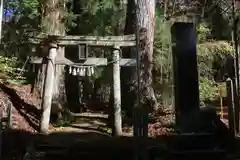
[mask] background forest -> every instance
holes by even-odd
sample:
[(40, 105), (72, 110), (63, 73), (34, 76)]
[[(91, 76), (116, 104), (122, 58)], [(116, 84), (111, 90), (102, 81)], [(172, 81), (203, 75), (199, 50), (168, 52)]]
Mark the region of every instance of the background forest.
[[(212, 104), (219, 105), (219, 93), (217, 83), (224, 81), (226, 77), (227, 57), (233, 54), (232, 39), (231, 33), (232, 29), (231, 11), (228, 7), (232, 3), (229, 1), (214, 1), (210, 0), (205, 2), (198, 0), (188, 2), (183, 0), (166, 0), (164, 1), (158, 0), (156, 7), (156, 18), (154, 48), (153, 88), (154, 88), (158, 101), (162, 109), (172, 110), (174, 102), (173, 91), (173, 81), (171, 43), (171, 34), (170, 30), (171, 26), (176, 19), (180, 19), (189, 15), (196, 20), (198, 43), (197, 48), (199, 72), (200, 94), (201, 105), (208, 104)], [(27, 70), (26, 60), (28, 56), (32, 55), (34, 48), (28, 43), (29, 37), (39, 35), (44, 33), (44, 25), (48, 24), (43, 22), (41, 9), (45, 3), (44, 0), (5, 0), (4, 5), (4, 16), (3, 29), (0, 53), (0, 82), (7, 82), (11, 84), (20, 84), (29, 83), (30, 79)], [(63, 17), (62, 33), (69, 35), (95, 35), (101, 36), (126, 34), (126, 24), (128, 3), (127, 0), (69, 0), (64, 4), (64, 8), (61, 13)], [(96, 104), (107, 104), (109, 100), (109, 76), (108, 68), (98, 68), (93, 77), (88, 80), (90, 84), (94, 84), (95, 88), (88, 89), (88, 91), (92, 89), (97, 100)], [(102, 50), (98, 48), (91, 49), (91, 55), (97, 57), (101, 54)], [(96, 89), (96, 82), (100, 85)]]

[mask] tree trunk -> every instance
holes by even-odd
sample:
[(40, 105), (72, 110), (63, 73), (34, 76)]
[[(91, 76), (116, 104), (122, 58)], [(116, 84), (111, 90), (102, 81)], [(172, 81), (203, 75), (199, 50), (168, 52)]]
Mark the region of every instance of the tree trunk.
[(41, 64), (43, 65), (37, 65), (38, 68), (37, 69), (38, 74), (37, 72), (36, 86), (38, 93), (40, 96), (40, 98), (42, 98), (43, 92), (43, 87), (45, 76), (46, 68), (46, 64)]
[(119, 36), (124, 34), (124, 26), (125, 21), (124, 17), (125, 19), (126, 9), (126, 4), (123, 2), (126, 0), (117, 0), (113, 3), (115, 3), (116, 7), (115, 13), (117, 17), (117, 23), (116, 21), (112, 22), (114, 23), (113, 26), (113, 30), (114, 28), (113, 32), (115, 36)]
[(152, 86), (152, 78), (153, 58), (153, 45), (154, 37), (155, 17), (155, 8), (156, 4), (155, 0), (138, 0), (138, 3), (136, 4), (137, 14), (136, 12), (137, 18), (136, 25), (138, 26), (140, 30), (139, 32), (141, 40), (140, 41), (140, 66), (141, 64), (140, 68), (141, 74), (140, 72), (141, 80), (141, 88), (144, 100), (144, 103), (150, 107), (150, 109), (156, 110), (158, 109), (158, 105), (157, 100), (155, 96), (154, 90)]
[[(125, 29), (125, 34), (133, 34), (134, 32), (135, 25), (138, 25), (144, 33), (145, 37), (143, 41), (141, 41), (140, 55), (141, 63), (141, 75), (140, 73), (142, 85), (141, 83), (141, 87), (142, 92), (146, 105), (152, 110), (158, 110), (158, 105), (153, 88), (152, 89), (152, 84), (153, 52), (154, 29), (155, 23), (155, 0), (139, 0), (135, 6), (134, 1), (128, 1), (126, 22)], [(122, 68), (122, 104), (131, 114), (131, 108), (135, 103), (137, 98), (136, 97), (136, 68)], [(131, 49), (125, 49), (123, 55), (128, 58), (130, 57), (135, 58), (136, 56), (131, 51)], [(135, 8), (138, 8), (139, 12), (137, 14), (137, 22), (135, 16), (136, 15)], [(128, 116), (132, 116), (129, 113)]]
[[(55, 68), (55, 80), (53, 94), (53, 100), (56, 101), (62, 105), (64, 105), (65, 104), (67, 100), (66, 100), (65, 83), (65, 75), (64, 71), (65, 69), (65, 65), (56, 65)], [(60, 47), (59, 49), (58, 47), (58, 56), (64, 56), (64, 47)]]
[[(135, 104), (136, 100), (136, 89), (135, 85), (136, 81), (136, 68), (134, 67), (122, 67), (121, 70), (121, 90), (122, 108), (126, 111), (126, 115), (129, 117), (132, 117), (132, 108)], [(135, 8), (134, 1), (130, 0), (129, 0), (127, 6), (127, 13), (125, 25), (124, 34), (134, 34), (135, 13)], [(130, 53), (132, 53), (130, 48), (123, 48), (123, 53), (125, 54), (122, 54), (123, 58), (135, 58), (135, 56)]]
[[(50, 68), (49, 70), (49, 63), (46, 68), (44, 64), (40, 67), (43, 68), (39, 71), (38, 78), (39, 82), (37, 82), (38, 86), (41, 90), (41, 95), (43, 95), (42, 99), (42, 114), (40, 127), (40, 131), (44, 133), (46, 133), (48, 130), (49, 123), (50, 119), (51, 109), (51, 105), (56, 102), (59, 104), (64, 105), (65, 101), (65, 94), (64, 71), (64, 66), (59, 66), (53, 65), (51, 70)], [(42, 17), (41, 21), (42, 25), (42, 31), (47, 35), (65, 35), (65, 27), (63, 21), (64, 10), (65, 6), (65, 2), (62, 0), (45, 0), (42, 5), (41, 7)], [(60, 47), (56, 49), (56, 56), (64, 56), (64, 48)], [(48, 51), (42, 50), (42, 56), (45, 56)], [(53, 83), (49, 81), (53, 80)], [(49, 74), (51, 75), (47, 75), (46, 74), (46, 73)], [(43, 75), (46, 75), (44, 78)], [(46, 81), (47, 83), (43, 82)], [(50, 91), (47, 93), (45, 92)], [(44, 86), (42, 85), (45, 84)], [(43, 90), (44, 87), (44, 92)]]
[[(63, 22), (63, 18), (65, 7), (65, 1), (61, 0), (53, 0), (55, 1), (49, 0), (45, 0), (43, 5), (42, 6), (41, 11), (42, 9), (42, 22), (43, 32), (48, 35), (65, 35), (65, 26)], [(65, 94), (64, 71), (64, 66), (62, 65), (59, 65), (55, 66), (55, 76), (54, 78), (55, 80), (53, 92), (53, 101), (56, 101), (64, 103), (66, 102)], [(58, 51), (58, 55), (56, 56), (65, 56), (64, 48), (59, 46)]]

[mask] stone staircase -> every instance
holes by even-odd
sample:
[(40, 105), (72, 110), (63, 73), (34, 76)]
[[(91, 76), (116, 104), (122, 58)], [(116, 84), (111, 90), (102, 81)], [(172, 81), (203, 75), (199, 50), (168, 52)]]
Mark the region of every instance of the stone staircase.
[[(90, 142), (77, 142), (71, 145), (66, 144), (66, 145), (60, 143), (58, 144), (50, 144), (45, 142), (34, 146), (34, 150), (29, 150), (29, 154), (25, 156), (25, 160), (29, 159), (40, 160), (50, 160), (58, 158), (64, 160), (70, 159), (73, 160), (78, 159), (85, 160), (95, 160), (99, 159), (110, 160), (130, 160), (134, 159), (133, 141), (131, 140), (123, 144), (114, 145), (115, 142), (109, 139), (110, 140), (98, 140)], [(181, 135), (177, 135), (171, 136), (166, 139), (167, 143), (164, 147), (158, 143), (153, 144), (153, 143), (149, 144), (148, 149), (149, 160), (166, 159), (166, 160), (189, 159), (197, 159), (201, 160), (209, 158), (213, 158), (219, 160), (225, 160), (229, 159), (229, 153), (228, 148), (223, 146), (214, 135), (210, 134), (183, 134)], [(156, 138), (156, 142), (160, 141)]]
[(206, 133), (201, 133), (197, 134), (184, 134), (176, 135), (171, 141), (168, 145), (169, 150), (166, 150), (165, 153), (162, 153), (161, 148), (159, 150), (158, 147), (152, 148), (152, 149), (155, 154), (155, 158), (163, 155), (165, 155), (161, 158), (169, 160), (185, 159), (192, 159), (196, 160), (197, 159), (201, 160), (209, 158), (213, 158), (219, 160), (224, 160), (229, 159), (229, 151), (228, 147), (223, 144), (215, 135)]
[(125, 159), (123, 160), (130, 159), (128, 160), (133, 159), (132, 153), (133, 153), (131, 149), (127, 148), (120, 147), (116, 147), (109, 145), (104, 144), (103, 140), (101, 143), (97, 144), (93, 144), (84, 142), (76, 143), (75, 145), (69, 146), (64, 146), (64, 144), (55, 144), (57, 145), (49, 144), (41, 144), (37, 146), (34, 147), (34, 150), (30, 151), (28, 155), (24, 156), (27, 158), (25, 160), (29, 159), (40, 160), (48, 160), (57, 159), (66, 160), (70, 159), (73, 160), (77, 159), (86, 160), (95, 160), (99, 159), (110, 160), (114, 159), (117, 160)]

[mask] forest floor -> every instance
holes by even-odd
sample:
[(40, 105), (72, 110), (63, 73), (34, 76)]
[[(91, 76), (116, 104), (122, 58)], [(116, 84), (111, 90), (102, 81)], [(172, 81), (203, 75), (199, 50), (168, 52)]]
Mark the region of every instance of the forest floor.
[[(7, 117), (8, 110), (8, 106), (11, 105), (13, 106), (12, 115), (12, 128), (15, 129), (22, 130), (34, 133), (36, 133), (38, 129), (41, 116), (41, 112), (40, 107), (41, 101), (39, 97), (36, 93), (31, 93), (31, 85), (20, 85), (4, 84), (0, 84), (0, 114), (2, 114), (2, 117)], [(106, 123), (108, 115), (104, 114), (101, 112), (89, 112), (85, 113), (79, 114), (79, 118), (74, 122), (70, 124), (61, 125), (51, 124), (50, 127), (50, 133), (57, 132), (83, 132), (94, 131), (109, 134), (111, 130), (107, 127)], [(172, 114), (168, 113), (170, 112), (166, 110), (166, 114), (162, 114), (155, 118), (154, 122), (150, 123), (148, 129), (149, 127), (149, 136), (154, 136), (158, 135), (167, 134), (173, 130), (168, 127), (169, 121), (172, 121)], [(124, 136), (132, 136), (133, 131), (132, 126), (128, 125), (124, 125), (123, 132)]]
[[(29, 146), (33, 143), (38, 146), (45, 146), (44, 148), (49, 148), (47, 146), (60, 146), (66, 148), (71, 148), (67, 150), (75, 153), (74, 151), (76, 147), (84, 147), (75, 152), (77, 152), (86, 149), (87, 145), (100, 149), (109, 150), (119, 147), (129, 152), (129, 147), (132, 148), (132, 140), (133, 130), (131, 125), (124, 125), (123, 130), (123, 136), (118, 139), (113, 139), (111, 136), (111, 129), (107, 127), (107, 123), (108, 115), (105, 115), (100, 112), (91, 112), (78, 114), (78, 118), (73, 122), (63, 125), (50, 124), (49, 131), (50, 132), (47, 136), (36, 133), (38, 132), (41, 115), (40, 105), (41, 101), (38, 95), (31, 93), (31, 85), (13, 85), (0, 83), (0, 117), (8, 117), (8, 110), (10, 105), (12, 105), (12, 121), (11, 129), (4, 130), (3, 134), (2, 147), (3, 145), (2, 151), (3, 155), (2, 159), (11, 159), (13, 156), (16, 159), (21, 159), (28, 151)], [(154, 123), (149, 123), (149, 136), (166, 135), (172, 131), (164, 122), (169, 122), (168, 119), (172, 118), (170, 114), (164, 114), (155, 119)], [(62, 152), (57, 149), (58, 155)], [(153, 142), (151, 137), (151, 142), (147, 143), (153, 143)], [(156, 143), (155, 139), (154, 143)]]
[[(13, 158), (17, 160), (28, 156), (32, 151), (34, 147), (34, 156), (44, 153), (44, 158), (40, 160), (46, 159), (52, 156), (59, 156), (59, 158), (64, 159), (63, 156), (67, 159), (79, 159), (79, 155), (83, 159), (112, 159), (112, 157), (118, 157), (118, 159), (133, 159), (133, 149), (132, 126), (126, 124), (123, 128), (123, 136), (114, 138), (110, 134), (111, 130), (107, 126), (106, 122), (109, 116), (101, 113), (103, 112), (91, 112), (78, 114), (78, 118), (74, 122), (58, 126), (55, 124), (50, 124), (50, 133), (46, 135), (37, 134), (38, 129), (41, 116), (40, 105), (41, 101), (37, 94), (31, 94), (31, 85), (20, 85), (0, 84), (0, 111), (1, 117), (7, 117), (9, 105), (13, 105), (12, 116), (12, 129), (4, 130), (2, 137), (2, 155), (1, 159), (8, 160)], [(149, 137), (147, 142), (147, 146), (158, 146), (162, 147), (164, 152), (166, 147), (174, 140), (169, 136), (163, 136), (173, 132), (172, 128), (168, 126), (172, 120), (172, 113), (169, 111), (161, 111), (148, 126), (149, 132)], [(82, 156), (88, 152), (88, 156)], [(29, 158), (32, 159), (39, 159), (37, 158)]]

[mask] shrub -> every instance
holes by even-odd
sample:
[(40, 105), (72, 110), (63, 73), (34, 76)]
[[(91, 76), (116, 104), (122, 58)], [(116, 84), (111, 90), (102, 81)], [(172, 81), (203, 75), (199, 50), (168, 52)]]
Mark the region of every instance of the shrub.
[(18, 68), (19, 62), (17, 58), (15, 57), (10, 57), (0, 56), (0, 82), (6, 82), (12, 84), (20, 84), (25, 83), (27, 82), (25, 77), (23, 75), (22, 69)]

